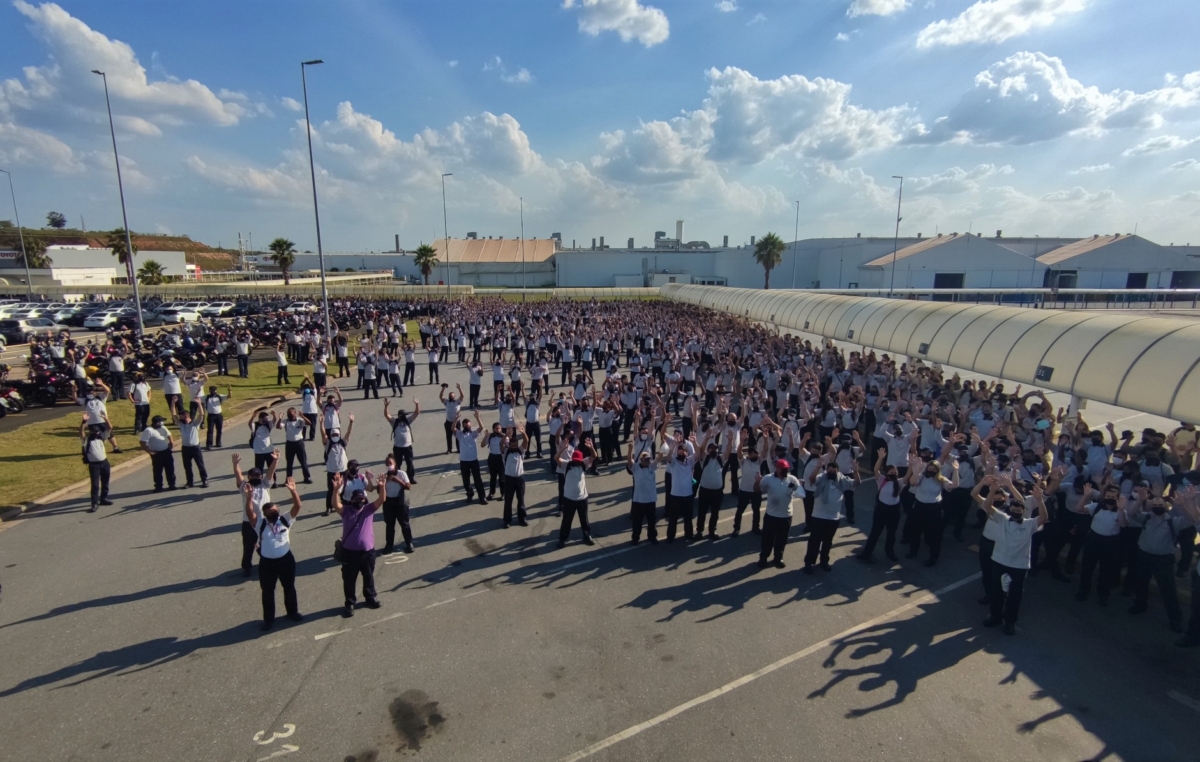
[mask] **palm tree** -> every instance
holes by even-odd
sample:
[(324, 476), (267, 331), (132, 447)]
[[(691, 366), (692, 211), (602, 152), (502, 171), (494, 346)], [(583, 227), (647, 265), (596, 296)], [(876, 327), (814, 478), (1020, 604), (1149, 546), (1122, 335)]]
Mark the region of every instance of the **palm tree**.
[(145, 285), (157, 285), (165, 282), (166, 278), (163, 266), (155, 260), (149, 259), (144, 262), (137, 272), (138, 281)]
[(293, 242), (285, 238), (280, 237), (273, 240), (268, 247), (272, 253), (269, 258), (281, 269), (285, 286), (290, 285), (290, 277), (289, 270), (295, 262), (296, 250)]
[[(118, 228), (108, 233), (105, 244), (118, 259), (121, 264), (128, 266), (130, 258), (126, 245), (126, 232), (124, 228)], [(133, 247), (133, 254), (136, 255), (138, 248), (135, 244)]]
[(422, 244), (414, 251), (414, 263), (418, 267), (424, 278), (425, 284), (427, 286), (434, 267), (438, 266), (437, 250), (429, 244)]
[(765, 274), (764, 289), (769, 289), (770, 271), (782, 262), (782, 254), (786, 248), (785, 244), (775, 233), (769, 232), (755, 243), (754, 259), (764, 268)]

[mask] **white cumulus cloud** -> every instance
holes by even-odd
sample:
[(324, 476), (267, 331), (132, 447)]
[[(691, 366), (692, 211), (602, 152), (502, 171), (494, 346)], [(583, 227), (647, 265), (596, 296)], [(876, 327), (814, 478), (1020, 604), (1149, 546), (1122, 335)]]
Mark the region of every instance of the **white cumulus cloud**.
[(290, 97), (285, 96), (280, 99), (281, 106), (289, 110), (295, 112), (303, 112), (303, 104), (299, 101)]
[(1070, 76), (1062, 60), (1042, 53), (1020, 52), (990, 66), (975, 77), (974, 85), (946, 115), (936, 120), (928, 133), (917, 140), (932, 142), (951, 141), (988, 144), (1023, 144), (1047, 140), (1074, 133), (1097, 135), (1107, 130), (1122, 128), (1156, 128), (1162, 125), (1168, 112), (1200, 104), (1200, 75), (1190, 74), (1158, 89), (1140, 93), (1127, 90), (1100, 91), (1096, 86), (1087, 86)]
[(1186, 159), (1169, 165), (1167, 169), (1170, 171), (1178, 171), (1190, 169), (1197, 167), (1200, 163), (1195, 159)]
[(1042, 201), (1053, 203), (1069, 203), (1085, 205), (1099, 205), (1112, 203), (1117, 200), (1115, 192), (1111, 190), (1105, 190), (1097, 192), (1090, 192), (1078, 186), (1071, 189), (1053, 192), (1042, 196)]
[(717, 10), (723, 13), (728, 13), (737, 11), (739, 9), (736, 0), (720, 0), (715, 6)]
[(910, 183), (914, 191), (932, 194), (955, 194), (978, 190), (982, 181), (1000, 175), (1012, 174), (1014, 170), (1010, 165), (998, 166), (990, 163), (979, 165), (972, 169), (966, 169), (956, 166), (936, 175), (911, 178)]
[(651, 47), (667, 40), (669, 36), (669, 22), (665, 13), (656, 7), (642, 5), (638, 0), (563, 0), (563, 9), (579, 9), (579, 30), (591, 36), (597, 36), (603, 32), (614, 31), (626, 42), (636, 40), (646, 47)]
[(1112, 169), (1112, 166), (1109, 162), (1097, 165), (1091, 165), (1083, 166), (1069, 173), (1075, 175), (1082, 174), (1092, 174), (1105, 171)]
[(1142, 156), (1174, 150), (1186, 147), (1200, 141), (1200, 137), (1190, 139), (1186, 139), (1173, 135), (1161, 135), (1144, 141), (1124, 151), (1122, 155), (1127, 156)]
[(0, 122), (0, 162), (6, 167), (25, 165), (48, 169), (59, 174), (71, 174), (83, 171), (85, 167), (83, 163), (70, 146), (53, 136), (35, 129), (24, 127), (14, 124)]
[(1082, 11), (1091, 0), (979, 0), (955, 18), (940, 20), (927, 26), (918, 34), (917, 47), (954, 46), (972, 43), (996, 43), (1051, 25), (1064, 16)]
[(910, 0), (853, 0), (847, 11), (847, 16), (852, 17), (871, 15), (886, 16), (895, 14), (904, 11), (910, 4)]

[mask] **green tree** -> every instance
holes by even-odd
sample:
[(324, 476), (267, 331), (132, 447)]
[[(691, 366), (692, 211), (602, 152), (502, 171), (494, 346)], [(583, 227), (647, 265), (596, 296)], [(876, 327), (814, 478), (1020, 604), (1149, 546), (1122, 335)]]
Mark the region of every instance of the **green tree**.
[(61, 213), (54, 211), (49, 211), (46, 216), (48, 227), (55, 229), (64, 229), (67, 225), (67, 217)]
[(754, 259), (764, 268), (765, 274), (764, 289), (769, 289), (769, 282), (771, 270), (782, 262), (782, 254), (787, 247), (784, 243), (775, 233), (769, 232), (755, 243)]
[(429, 279), (434, 267), (436, 267), (439, 263), (436, 249), (430, 245), (426, 244), (422, 244), (414, 251), (414, 262), (424, 277), (425, 285), (429, 285)]
[[(49, 269), (52, 265), (52, 259), (46, 254), (47, 244), (40, 238), (30, 237), (25, 239), (25, 250), (28, 261), (28, 265), (30, 269)], [(24, 267), (24, 262), (19, 263)]]
[(355, 269), (351, 267), (346, 267), (343, 272), (347, 273), (351, 273), (355, 272)]
[(340, 271), (338, 267), (333, 267), (328, 270), (331, 273), (335, 273)]
[[(117, 228), (107, 234), (105, 244), (122, 265), (128, 265), (130, 260), (129, 252), (127, 251), (126, 232), (124, 228)], [(135, 244), (133, 247), (133, 255), (136, 256), (138, 248)]]
[(147, 285), (157, 285), (165, 282), (166, 278), (163, 266), (155, 260), (149, 259), (144, 262), (137, 272), (138, 281), (142, 284)]
[(268, 256), (281, 270), (285, 286), (290, 285), (290, 269), (295, 263), (296, 254), (295, 243), (285, 238), (280, 237), (275, 239), (270, 243), (268, 248), (272, 253)]

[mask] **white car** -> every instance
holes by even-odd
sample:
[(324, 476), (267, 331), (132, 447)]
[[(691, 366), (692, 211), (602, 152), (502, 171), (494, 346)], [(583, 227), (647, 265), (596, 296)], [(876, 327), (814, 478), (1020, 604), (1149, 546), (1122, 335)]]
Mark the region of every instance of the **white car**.
[(210, 304), (199, 310), (200, 314), (205, 317), (218, 317), (223, 315), (232, 310), (235, 305), (230, 301), (218, 301)]
[(305, 302), (294, 302), (282, 311), (289, 314), (299, 314), (313, 312), (319, 309), (313, 304)]
[(160, 311), (159, 315), (165, 324), (179, 324), (196, 322), (200, 320), (200, 314), (194, 310), (182, 307)]
[(122, 311), (121, 309), (110, 309), (97, 312), (84, 319), (83, 327), (87, 329), (105, 329), (115, 324)]

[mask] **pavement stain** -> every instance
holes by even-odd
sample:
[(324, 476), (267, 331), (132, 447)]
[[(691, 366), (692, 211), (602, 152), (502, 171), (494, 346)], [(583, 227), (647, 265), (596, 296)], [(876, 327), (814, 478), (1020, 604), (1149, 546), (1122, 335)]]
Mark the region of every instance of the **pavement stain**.
[(404, 750), (420, 751), (421, 743), (440, 731), (445, 722), (445, 716), (438, 710), (439, 702), (430, 701), (430, 697), (422, 690), (410, 689), (402, 693), (392, 701), (389, 710), (393, 724), (401, 740), (400, 752)]
[(481, 556), (496, 548), (496, 546), (479, 540), (474, 538), (471, 538), (464, 541), (465, 548), (475, 556)]
[(376, 762), (379, 756), (378, 750), (373, 749), (367, 749), (369, 750), (362, 751), (354, 755), (347, 755), (342, 762)]

